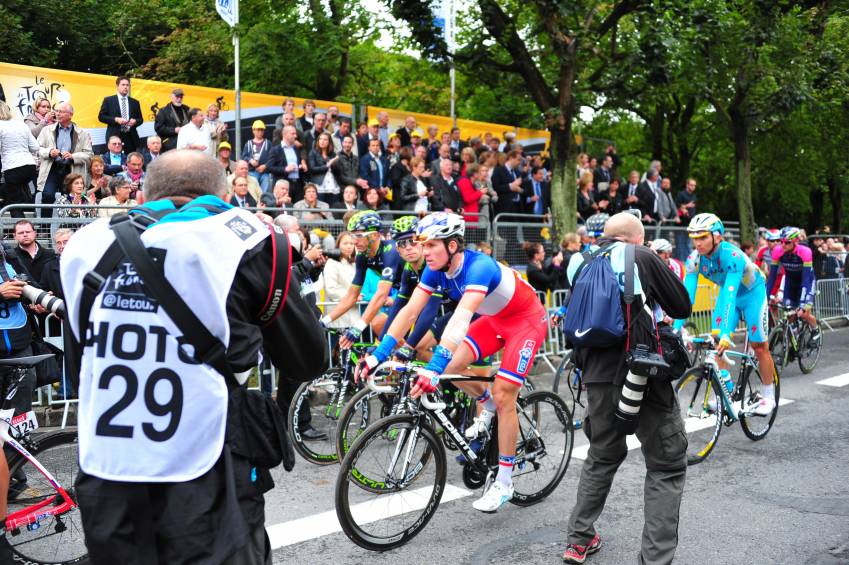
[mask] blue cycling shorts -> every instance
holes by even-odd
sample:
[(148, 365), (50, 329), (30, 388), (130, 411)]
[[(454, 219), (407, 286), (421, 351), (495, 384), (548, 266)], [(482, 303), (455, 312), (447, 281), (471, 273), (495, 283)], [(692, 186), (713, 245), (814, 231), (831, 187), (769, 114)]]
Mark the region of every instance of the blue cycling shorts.
[(762, 284), (759, 288), (754, 288), (749, 292), (742, 296), (738, 296), (736, 302), (735, 307), (732, 314), (731, 327), (736, 328), (741, 314), (746, 323), (747, 329), (748, 340), (755, 343), (766, 342), (768, 337), (768, 305), (765, 288)]

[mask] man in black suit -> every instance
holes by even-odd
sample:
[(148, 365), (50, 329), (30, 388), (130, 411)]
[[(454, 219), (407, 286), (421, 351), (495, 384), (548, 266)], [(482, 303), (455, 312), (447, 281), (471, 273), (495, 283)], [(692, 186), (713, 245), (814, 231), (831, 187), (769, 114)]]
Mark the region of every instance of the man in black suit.
[(280, 179), (288, 180), (290, 196), (295, 203), (303, 197), (303, 184), (301, 174), (306, 171), (307, 166), (295, 144), (297, 137), (296, 127), (287, 125), (282, 130), (282, 140), (271, 149), (265, 169), (274, 176), (275, 182)]
[(516, 150), (511, 150), (508, 154), (507, 160), (503, 166), (497, 166), (493, 171), (491, 179), (493, 188), (498, 195), (498, 200), (495, 206), (495, 213), (521, 213), (522, 175), (519, 167), (521, 158), (521, 154)]
[(452, 127), (450, 134), (450, 157), (452, 161), (461, 162), (461, 151), (468, 145), (460, 139), (461, 133), (460, 129), (457, 127)]
[(433, 199), (434, 200), (433, 207), (434, 211), (445, 211), (458, 214), (462, 212), (462, 199), (460, 191), (453, 173), (453, 162), (448, 159), (440, 161), (440, 169), (439, 174), (431, 177), (431, 185), (434, 194)]
[(650, 169), (646, 174), (646, 179), (641, 183), (637, 189), (636, 194), (639, 199), (639, 208), (641, 212), (643, 223), (656, 223), (658, 220), (657, 210), (656, 193), (659, 189), (659, 184), (658, 179), (659, 175), (657, 169)]
[(155, 132), (162, 140), (162, 152), (176, 148), (178, 134), (181, 128), (189, 122), (189, 108), (183, 104), (184, 91), (180, 88), (175, 88), (172, 92), (171, 97), (171, 101), (157, 112), (155, 120)]
[(367, 182), (369, 188), (377, 188), (383, 194), (385, 194), (385, 189), (388, 185), (389, 169), (389, 163), (385, 156), (380, 152), (381, 144), (380, 139), (376, 137), (370, 140), (367, 152), (360, 157), (359, 164), (359, 177)]
[(235, 177), (232, 184), (233, 194), (229, 201), (230, 204), (236, 207), (242, 208), (253, 207), (257, 207), (257, 201), (248, 193), (248, 181), (247, 177)]
[(147, 138), (147, 149), (143, 152), (144, 166), (144, 170), (153, 161), (161, 156), (162, 142), (161, 137), (154, 135)]
[(417, 126), (415, 118), (409, 115), (405, 120), (405, 126), (397, 130), (396, 132), (398, 136), (402, 147), (411, 146), (412, 142), (411, 137)]
[(107, 124), (106, 135), (107, 139), (112, 136), (118, 136), (122, 141), (124, 149), (127, 153), (134, 152), (139, 149), (140, 141), (137, 128), (144, 122), (139, 101), (129, 96), (130, 84), (130, 79), (124, 76), (119, 76), (116, 81), (117, 94), (105, 97), (102, 102), (98, 117), (100, 122)]
[[(358, 154), (361, 158), (369, 152), (369, 144), (372, 139), (380, 139), (379, 132), (380, 122), (376, 119), (371, 119), (368, 123), (368, 129), (367, 133), (361, 136), (357, 136), (356, 141), (357, 142)], [(385, 155), (385, 144), (380, 140), (380, 154)]]
[(524, 208), (524, 213), (537, 215), (540, 219), (550, 209), (551, 203), (551, 195), (550, 184), (546, 179), (546, 170), (541, 167), (533, 167), (531, 170), (531, 177), (524, 179), (522, 197)]

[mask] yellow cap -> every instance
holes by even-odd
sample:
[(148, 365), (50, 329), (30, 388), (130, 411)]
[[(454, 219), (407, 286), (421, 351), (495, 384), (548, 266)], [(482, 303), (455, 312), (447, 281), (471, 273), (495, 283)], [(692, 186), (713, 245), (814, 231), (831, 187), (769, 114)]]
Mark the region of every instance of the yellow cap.
[(263, 121), (261, 120), (255, 120), (252, 125), (250, 129), (266, 129), (266, 127)]
[(379, 121), (376, 119), (372, 119), (368, 121), (368, 126), (370, 127), (375, 126), (379, 126)]
[(223, 142), (221, 142), (218, 147), (218, 151), (220, 151), (222, 149), (228, 149), (232, 150), (232, 145), (225, 141)]
[(417, 130), (413, 130), (410, 135), (412, 137), (410, 138), (415, 137), (421, 138), (422, 136), (422, 134)]

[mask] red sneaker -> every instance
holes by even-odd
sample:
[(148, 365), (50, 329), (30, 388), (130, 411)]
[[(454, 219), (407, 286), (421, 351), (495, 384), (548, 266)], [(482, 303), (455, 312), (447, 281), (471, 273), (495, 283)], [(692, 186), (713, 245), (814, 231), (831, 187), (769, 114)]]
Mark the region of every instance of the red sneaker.
[(564, 562), (580, 564), (584, 563), (587, 557), (600, 549), (601, 543), (598, 533), (588, 545), (568, 544), (562, 558)]

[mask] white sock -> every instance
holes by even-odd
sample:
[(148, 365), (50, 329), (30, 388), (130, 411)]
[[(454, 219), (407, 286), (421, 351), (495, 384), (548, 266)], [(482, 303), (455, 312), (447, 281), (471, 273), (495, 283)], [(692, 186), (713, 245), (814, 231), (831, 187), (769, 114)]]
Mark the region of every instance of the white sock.
[(503, 485), (508, 486), (512, 485), (512, 471), (515, 460), (515, 456), (507, 456), (501, 455), (499, 458), (499, 469), (496, 478), (496, 480), (502, 483)]
[(478, 404), (484, 409), (492, 413), (496, 412), (496, 405), (492, 396), (488, 388), (478, 399)]
[(772, 384), (767, 385), (762, 383), (761, 390), (763, 397), (774, 400), (775, 395), (774, 390), (774, 385)]

